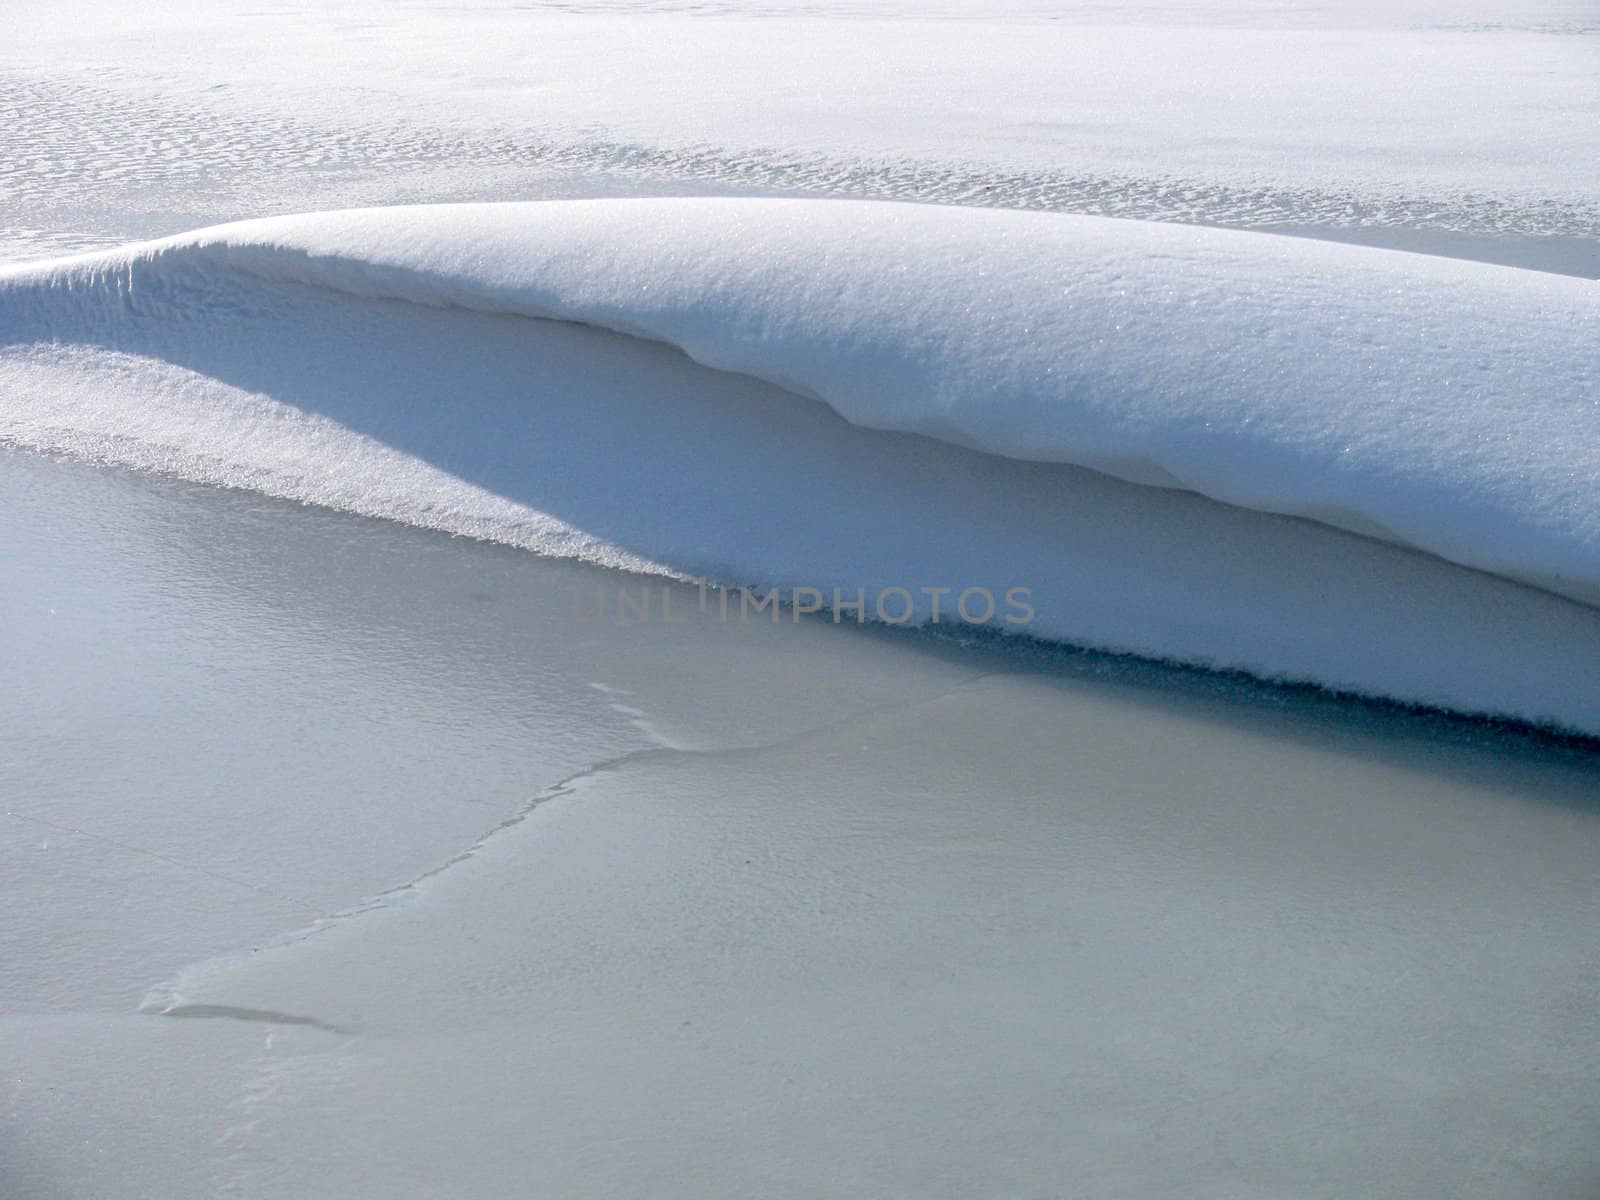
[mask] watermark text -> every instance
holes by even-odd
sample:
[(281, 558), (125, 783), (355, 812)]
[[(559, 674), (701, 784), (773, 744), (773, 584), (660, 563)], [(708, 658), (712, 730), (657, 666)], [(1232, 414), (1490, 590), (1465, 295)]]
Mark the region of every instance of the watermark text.
[(830, 618), (835, 624), (876, 622), (891, 625), (931, 622), (1020, 627), (1031, 623), (1035, 616), (1030, 587), (1014, 586), (997, 591), (981, 586), (896, 586), (852, 589), (810, 587), (726, 588), (701, 579), (690, 579), (687, 584), (634, 582), (573, 589), (574, 614), (583, 622), (686, 624), (698, 617), (729, 623), (801, 621), (805, 617)]

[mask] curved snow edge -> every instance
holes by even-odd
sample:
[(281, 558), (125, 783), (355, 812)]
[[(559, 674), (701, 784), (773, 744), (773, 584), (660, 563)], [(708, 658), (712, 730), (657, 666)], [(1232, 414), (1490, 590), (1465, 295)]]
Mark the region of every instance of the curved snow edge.
[(700, 199), (541, 202), (354, 210), (241, 222), (113, 251), (0, 270), (0, 314), (44, 288), (136, 305), (172, 283), (229, 271), (373, 298), (578, 322), (673, 345), (695, 360), (822, 400), (854, 425), (922, 434), (1004, 457), (1080, 465), (1140, 484), (1187, 489), (1236, 506), (1306, 517), (1600, 605), (1600, 294), (1591, 282), (1505, 267), (1261, 234), (1065, 215), (868, 202)]

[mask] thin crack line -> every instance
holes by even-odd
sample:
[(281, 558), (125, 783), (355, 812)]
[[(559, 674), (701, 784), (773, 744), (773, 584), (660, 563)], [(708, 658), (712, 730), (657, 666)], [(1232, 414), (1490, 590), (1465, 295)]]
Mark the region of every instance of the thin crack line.
[(962, 677), (932, 696), (863, 718), (853, 714), (800, 731), (788, 737), (756, 745), (706, 749), (653, 746), (631, 751), (596, 762), (540, 790), (524, 806), (480, 835), (473, 843), (432, 868), (399, 885), (384, 890), (355, 905), (327, 915), (300, 929), (289, 931), (246, 950), (190, 964), (173, 983), (152, 987), (139, 1010), (162, 1015), (189, 1009), (226, 1006), (189, 1005), (183, 1001), (180, 986), (184, 975), (206, 962), (225, 962), (250, 954), (294, 945), (415, 895), (422, 884), (477, 856), (489, 843), (525, 821), (547, 803), (572, 794), (584, 780), (643, 762), (684, 758), (734, 759), (780, 750), (859, 724), (874, 724), (937, 704), (990, 678), (1010, 674), (1004, 671), (984, 670)]

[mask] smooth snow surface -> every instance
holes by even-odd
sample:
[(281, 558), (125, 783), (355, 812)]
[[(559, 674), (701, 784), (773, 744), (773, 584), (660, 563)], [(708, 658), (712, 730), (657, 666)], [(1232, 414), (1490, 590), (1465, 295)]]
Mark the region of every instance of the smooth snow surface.
[[(11, 397), (0, 433), (15, 443), (104, 457), (608, 563), (848, 594), (906, 588), (931, 616), (922, 588), (1032, 589), (1031, 633), (1600, 732), (1600, 693), (1581, 665), (1600, 625), (1596, 610), (1455, 568), (1444, 559), (1588, 602), (1600, 597), (1600, 458), (1594, 454), (1600, 309), (1591, 283), (1541, 273), (1265, 235), (1073, 216), (841, 201), (671, 199), (407, 208), (272, 219), (0, 273), (0, 375)], [(823, 420), (811, 396), (851, 423)]]

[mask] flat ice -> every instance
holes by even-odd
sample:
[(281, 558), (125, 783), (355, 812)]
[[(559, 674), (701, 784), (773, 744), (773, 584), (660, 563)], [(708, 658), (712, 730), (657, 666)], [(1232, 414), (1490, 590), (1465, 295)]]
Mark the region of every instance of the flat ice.
[(1076, 216), (881, 203), (682, 198), (393, 208), (250, 221), (108, 252), (0, 270), (0, 376), (10, 395), (0, 434), (14, 443), (107, 458), (618, 565), (868, 598), (908, 590), (917, 620), (932, 616), (929, 588), (1030, 589), (1030, 633), (1400, 699), (1600, 731), (1600, 693), (1580, 664), (1600, 643), (1600, 459), (1592, 452), (1600, 381), (1600, 306), (1590, 282), (1525, 270), (1261, 234)]
[[(428, 874), (552, 787), (596, 763), (664, 750), (736, 750), (939, 693), (973, 674), (972, 664), (818, 622), (604, 624), (579, 618), (610, 590), (645, 584), (592, 567), (222, 489), (0, 450), (0, 924), (0, 1013), (130, 1011), (152, 983), (194, 961), (272, 939)], [(782, 708), (769, 705), (774, 671), (786, 675)], [(20, 1197), (6, 1178), (0, 1155), (0, 1196)]]
[[(251, 1195), (290, 1195), (308, 1174), (339, 1197), (386, 1197), (423, 1178), (452, 1195), (502, 1192), (508, 1178), (551, 1196), (1202, 1197), (1235, 1200), (1331, 1195), (1410, 1200), (1459, 1196), (1584, 1200), (1597, 1183), (1593, 956), (1583, 948), (1597, 920), (1594, 776), (1581, 766), (1402, 744), (1348, 726), (1250, 720), (1206, 705), (1163, 708), (1130, 691), (1000, 673), (933, 698), (742, 755), (667, 755), (596, 772), (407, 897), (298, 941), (196, 967), (150, 999), (150, 1013), (301, 1016), (343, 1029), (265, 1045), (241, 1079), (257, 1079), (231, 1170)], [(160, 1088), (182, 1073), (181, 1056), (148, 1071)]]
[[(0, 1062), (0, 1192), (9, 1200), (470, 1197), (1050, 1197), (1082, 1195), (1270, 1200), (1320, 1192), (1397, 1200), (1587, 1200), (1595, 1193), (1600, 1045), (1593, 1036), (1600, 817), (1592, 753), (1470, 723), (1118, 660), (808, 621), (740, 624), (696, 607), (694, 589), (252, 495), (10, 451), (0, 454), (0, 795)], [(578, 614), (600, 588), (672, 590), (682, 621), (593, 621)]]

